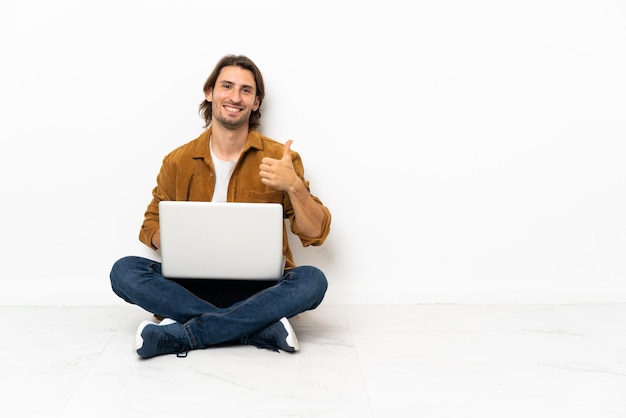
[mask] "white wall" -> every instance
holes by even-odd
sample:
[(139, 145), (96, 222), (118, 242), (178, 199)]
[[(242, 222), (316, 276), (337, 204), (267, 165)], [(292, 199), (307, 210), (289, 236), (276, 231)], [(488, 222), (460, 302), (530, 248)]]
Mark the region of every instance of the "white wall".
[(114, 260), (128, 254), (151, 255), (136, 238), (164, 153), (202, 133), (202, 122), (197, 113), (203, 83), (218, 59), (229, 52), (249, 55), (263, 71), (267, 87), (261, 132), (282, 141), (293, 138), (293, 148), (302, 154), (312, 189), (334, 212), (333, 231), (324, 246), (296, 251), (300, 263), (322, 266), (331, 282), (328, 303), (531, 302), (626, 301), (626, 167), (626, 5), (619, 0), (461, 1), (264, 1), (32, 0), (0, 4), (0, 122), (2, 195), (0, 303), (118, 303), (107, 281)]

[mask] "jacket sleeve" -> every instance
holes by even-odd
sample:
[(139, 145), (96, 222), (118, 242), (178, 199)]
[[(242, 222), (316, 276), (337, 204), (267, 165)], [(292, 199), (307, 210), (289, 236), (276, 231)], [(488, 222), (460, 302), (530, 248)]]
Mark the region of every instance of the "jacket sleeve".
[(157, 185), (152, 191), (153, 197), (144, 214), (144, 218), (139, 235), (139, 240), (151, 249), (157, 249), (152, 244), (152, 238), (159, 229), (159, 218), (158, 205), (161, 200), (174, 200), (175, 192), (176, 166), (172, 161), (171, 156), (167, 155), (164, 159), (159, 173), (157, 177)]
[[(290, 229), (292, 233), (299, 237), (301, 242), (304, 247), (311, 246), (318, 246), (323, 244), (330, 232), (331, 218), (330, 210), (325, 206), (319, 198), (311, 194), (312, 199), (321, 206), (324, 213), (324, 218), (322, 226), (322, 232), (319, 237), (315, 237), (313, 238), (304, 236), (297, 227), (294, 211), (290, 201), (286, 200), (285, 203), (285, 212), (290, 222)], [(298, 153), (292, 151), (292, 159), (295, 171), (302, 180), (308, 192), (310, 193), (310, 185), (304, 176), (304, 169), (302, 161)]]

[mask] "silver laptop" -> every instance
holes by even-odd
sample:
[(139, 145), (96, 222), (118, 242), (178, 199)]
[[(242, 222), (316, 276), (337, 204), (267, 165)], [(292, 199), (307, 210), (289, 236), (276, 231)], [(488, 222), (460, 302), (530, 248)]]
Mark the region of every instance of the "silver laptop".
[(275, 203), (205, 202), (173, 201), (160, 201), (159, 209), (162, 273), (164, 277), (187, 279), (222, 279), (277, 280), (282, 277), (285, 261), (283, 254), (283, 206)]

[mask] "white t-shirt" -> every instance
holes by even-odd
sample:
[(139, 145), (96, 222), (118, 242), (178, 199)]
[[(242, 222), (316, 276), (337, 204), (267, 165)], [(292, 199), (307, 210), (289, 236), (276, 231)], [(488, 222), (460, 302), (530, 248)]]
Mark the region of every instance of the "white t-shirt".
[(227, 195), (228, 185), (235, 165), (237, 161), (237, 159), (230, 161), (224, 161), (220, 159), (213, 153), (212, 146), (212, 141), (210, 141), (210, 148), (211, 156), (216, 172), (216, 180), (214, 193), (212, 199), (213, 202), (227, 202)]

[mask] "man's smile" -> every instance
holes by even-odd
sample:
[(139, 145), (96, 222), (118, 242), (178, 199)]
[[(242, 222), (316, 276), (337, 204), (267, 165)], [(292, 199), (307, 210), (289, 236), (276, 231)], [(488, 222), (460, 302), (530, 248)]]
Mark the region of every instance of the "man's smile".
[(224, 109), (228, 112), (234, 113), (238, 113), (242, 111), (242, 109), (241, 108), (235, 107), (228, 105), (223, 105)]

